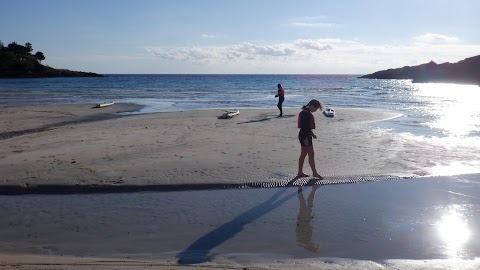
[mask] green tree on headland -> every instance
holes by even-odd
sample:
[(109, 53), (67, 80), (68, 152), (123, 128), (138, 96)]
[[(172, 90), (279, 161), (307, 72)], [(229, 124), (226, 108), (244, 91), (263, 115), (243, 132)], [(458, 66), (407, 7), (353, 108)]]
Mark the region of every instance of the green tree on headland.
[(46, 59), (43, 53), (44, 52), (38, 52), (35, 54), (35, 59), (36, 57), (37, 61), (41, 62), (41, 61)]
[(34, 50), (33, 49), (32, 44), (28, 42), (25, 44), (25, 48), (29, 54), (30, 53)]
[(43, 53), (39, 51), (32, 55), (33, 49), (32, 43), (27, 42), (24, 46), (14, 42), (11, 43), (6, 46), (0, 40), (0, 78), (24, 78), (47, 77), (84, 77), (103, 76), (98, 74), (84, 72), (72, 71), (64, 69), (55, 69), (41, 64), (41, 61), (45, 60), (46, 58)]

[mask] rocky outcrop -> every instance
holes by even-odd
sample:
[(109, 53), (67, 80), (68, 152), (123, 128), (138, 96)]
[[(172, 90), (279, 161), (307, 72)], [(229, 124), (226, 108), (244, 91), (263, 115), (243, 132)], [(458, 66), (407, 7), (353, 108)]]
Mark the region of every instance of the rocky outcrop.
[(40, 64), (35, 63), (31, 69), (27, 65), (23, 65), (7, 66), (6, 68), (0, 69), (0, 78), (35, 78), (58, 77), (103, 77), (103, 75), (98, 74), (89, 72), (73, 71), (65, 69), (57, 69), (46, 66)]
[(359, 78), (378, 79), (410, 79), (414, 82), (435, 82), (448, 83), (471, 84), (480, 85), (480, 55), (478, 56), (470, 57), (456, 63), (449, 63), (437, 64), (432, 61), (428, 63), (415, 66), (406, 66), (401, 68), (385, 70), (362, 76)]

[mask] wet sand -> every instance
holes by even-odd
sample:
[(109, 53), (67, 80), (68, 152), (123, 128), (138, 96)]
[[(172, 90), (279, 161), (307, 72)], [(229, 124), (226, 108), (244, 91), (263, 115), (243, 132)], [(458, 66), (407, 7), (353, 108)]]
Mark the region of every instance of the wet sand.
[[(297, 120), (298, 109), (286, 109), (284, 117), (277, 117), (277, 110), (260, 109), (242, 110), (239, 116), (229, 119), (217, 119), (222, 111), (215, 110), (159, 113), (122, 116), (111, 114), (117, 111), (131, 110), (130, 105), (116, 105), (103, 109), (92, 109), (90, 104), (81, 105), (47, 106), (0, 109), (0, 140), (0, 186), (6, 187), (66, 186), (73, 187), (110, 186), (140, 186), (216, 184), (238, 185), (253, 183), (277, 183), (291, 180), (296, 176), (299, 151)], [(420, 141), (411, 146), (384, 129), (372, 127), (370, 123), (397, 116), (391, 113), (338, 108), (335, 118), (326, 118), (320, 113), (316, 113), (318, 139), (314, 141), (318, 171), (328, 180), (337, 177), (359, 178), (373, 176), (413, 177), (428, 174), (427, 170), (436, 154), (425, 150)], [(311, 173), (307, 161), (304, 172)], [(406, 151), (406, 147), (420, 150)]]
[(19, 269), (77, 269), (91, 263), (97, 269), (141, 269), (145, 268), (172, 269), (184, 269), (188, 267), (240, 269), (477, 269), (480, 265), (477, 258), (480, 253), (480, 244), (476, 241), (480, 226), (480, 174), (444, 177), (432, 177), (335, 185), (307, 186), (273, 188), (105, 194), (0, 196), (0, 204), (3, 208), (0, 216), (0, 269), (11, 269), (15, 266), (23, 266)]

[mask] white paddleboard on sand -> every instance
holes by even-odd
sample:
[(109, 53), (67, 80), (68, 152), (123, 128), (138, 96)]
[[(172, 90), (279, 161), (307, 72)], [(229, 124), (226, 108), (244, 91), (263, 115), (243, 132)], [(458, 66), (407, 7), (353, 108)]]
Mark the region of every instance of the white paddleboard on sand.
[(110, 106), (114, 104), (114, 102), (106, 102), (102, 103), (99, 103), (94, 106), (97, 108), (102, 108)]
[(230, 111), (224, 111), (220, 117), (220, 118), (224, 119), (231, 118), (238, 115), (239, 114), (239, 110), (232, 110)]

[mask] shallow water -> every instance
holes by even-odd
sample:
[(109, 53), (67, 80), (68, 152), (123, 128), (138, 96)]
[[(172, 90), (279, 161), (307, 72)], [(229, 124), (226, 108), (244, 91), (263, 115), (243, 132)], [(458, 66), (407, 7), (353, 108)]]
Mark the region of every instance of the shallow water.
[(439, 259), (445, 263), (460, 259), (460, 263), (473, 262), (480, 256), (480, 244), (477, 240), (480, 228), (480, 174), (459, 176), (419, 178), (331, 185), (295, 187), (159, 192), (146, 192), (111, 194), (43, 195), (0, 196), (0, 252), (13, 252), (41, 254), (148, 259), (163, 259), (188, 263), (217, 262), (268, 263), (280, 260), (324, 261), (328, 258), (336, 258), (330, 263), (341, 264), (341, 257), (357, 263), (369, 261), (381, 264), (417, 261)]
[(360, 79), (355, 75), (171, 75), (161, 74), (141, 75), (116, 74), (105, 77), (77, 78), (4, 79), (0, 79), (0, 107), (91, 102), (96, 103), (107, 101), (139, 103), (146, 106), (141, 112), (156, 112), (213, 109), (244, 108), (275, 108), (277, 101), (274, 97), (277, 83), (282, 83), (286, 91), (286, 100), (283, 106), (299, 108), (313, 98), (319, 99), (329, 107), (364, 108), (375, 110), (387, 110), (402, 113), (403, 117), (385, 123), (387, 128), (392, 128), (397, 132), (406, 132), (418, 135), (435, 136), (471, 136), (478, 137), (480, 133), (480, 109), (476, 102), (480, 96), (479, 86), (473, 85), (465, 85), (430, 83), (413, 83), (408, 80), (378, 80)]
[[(212, 109), (276, 108), (277, 101), (274, 97), (277, 83), (282, 83), (287, 92), (284, 107), (299, 108), (313, 98), (318, 99), (331, 108), (364, 108), (369, 110), (391, 111), (402, 116), (372, 124), (382, 132), (393, 133), (406, 141), (420, 142), (434, 149), (444, 149), (448, 155), (438, 156), (433, 169), (427, 172), (432, 175), (448, 175), (464, 173), (480, 173), (480, 153), (475, 146), (480, 145), (480, 107), (478, 103), (480, 96), (480, 87), (475, 85), (464, 85), (433, 83), (413, 83), (408, 80), (378, 80), (360, 79), (353, 75), (164, 75), (160, 74), (144, 75), (125, 75), (117, 74), (99, 78), (52, 78), (30, 79), (0, 79), (0, 107), (73, 103), (96, 103), (108, 101), (136, 103), (145, 106), (139, 113)], [(412, 152), (417, 149), (407, 149)]]

